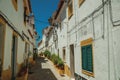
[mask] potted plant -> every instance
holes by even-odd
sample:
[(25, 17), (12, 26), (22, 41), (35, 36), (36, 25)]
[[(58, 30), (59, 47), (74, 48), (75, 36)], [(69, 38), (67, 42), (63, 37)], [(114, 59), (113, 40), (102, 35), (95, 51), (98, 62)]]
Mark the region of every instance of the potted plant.
[(61, 58), (58, 58), (58, 61), (57, 66), (59, 70), (59, 74), (62, 75), (64, 74), (64, 63)]
[(50, 51), (46, 50), (45, 50), (44, 54), (46, 58), (47, 57), (49, 60), (51, 56), (51, 55)]

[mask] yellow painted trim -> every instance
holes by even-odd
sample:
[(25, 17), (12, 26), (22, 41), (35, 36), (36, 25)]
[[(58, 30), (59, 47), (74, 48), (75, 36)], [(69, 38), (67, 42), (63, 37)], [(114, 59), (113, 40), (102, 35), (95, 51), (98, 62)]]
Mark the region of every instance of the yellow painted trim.
[(29, 15), (31, 13), (29, 8), (29, 4), (28, 0), (24, 0), (23, 3), (24, 3), (24, 7), (27, 7), (26, 15)]
[(13, 31), (13, 36), (18, 37), (18, 34), (17, 33)]
[(17, 1), (17, 2), (14, 0), (12, 0), (13, 5), (16, 11), (18, 10), (18, 0)]
[(64, 70), (66, 71), (64, 71), (67, 76), (71, 77), (71, 72), (69, 67), (67, 67), (69, 66), (65, 64)]
[(9, 67), (9, 69), (2, 71), (2, 79), (0, 80), (11, 80), (11, 69)]
[(70, 20), (73, 15), (73, 13), (69, 16), (68, 20)]
[(24, 76), (20, 77), (16, 77), (16, 80), (28, 80), (28, 74), (27, 72)]
[(79, 0), (78, 3), (79, 7), (82, 5), (85, 0)]
[(5, 20), (1, 17), (0, 18), (0, 22), (2, 25), (6, 25), (6, 24)]
[(91, 44), (92, 44), (93, 40), (94, 39), (90, 38), (89, 39), (81, 41), (81, 46), (85, 46)]
[[(71, 0), (69, 0), (68, 7), (68, 19), (70, 19), (73, 15), (73, 0), (69, 1)], [(72, 12), (70, 13), (69, 7), (72, 3)]]
[[(94, 59), (93, 52), (94, 54), (93, 49), (93, 40), (94, 39), (91, 38), (81, 41), (81, 44), (79, 45), (84, 46), (92, 44), (92, 60), (93, 64), (92, 62), (93, 66), (93, 72), (91, 72), (81, 69), (83, 74), (85, 74), (89, 76), (94, 77)], [(81, 63), (82, 63), (82, 56), (81, 57)], [(82, 51), (81, 54), (82, 55)], [(81, 65), (82, 65), (82, 64), (81, 64)]]
[(82, 70), (82, 73), (92, 77), (94, 77), (94, 73), (93, 72), (85, 71), (87, 70)]
[(34, 62), (33, 57), (29, 57), (28, 61), (32, 64), (34, 65), (35, 64), (35, 60)]
[[(3, 45), (2, 50), (2, 58), (1, 56), (2, 60), (1, 58), (2, 66), (3, 67), (4, 63), (4, 55), (5, 45), (5, 41), (6, 29), (6, 23), (4, 19), (0, 17), (0, 24), (2, 24), (4, 29), (4, 33), (2, 34), (4, 34), (3, 38), (3, 42), (2, 47)], [(3, 68), (1, 69), (3, 70)], [(2, 75), (2, 72), (1, 73)]]
[(28, 74), (27, 72), (25, 75), (24, 75), (20, 77), (19, 78), (18, 74), (22, 68), (23, 64), (23, 62), (19, 64), (17, 64), (18, 66), (18, 70), (16, 80), (27, 80)]
[(18, 70), (17, 74), (18, 74), (21, 68), (22, 63), (18, 64), (17, 62), (17, 70), (18, 68), (17, 72)]

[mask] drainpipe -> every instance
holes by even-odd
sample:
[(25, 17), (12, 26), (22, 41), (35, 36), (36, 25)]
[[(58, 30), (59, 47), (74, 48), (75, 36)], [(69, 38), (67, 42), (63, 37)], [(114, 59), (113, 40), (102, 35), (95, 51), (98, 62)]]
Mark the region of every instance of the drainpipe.
[(104, 7), (105, 3), (104, 5), (104, 0), (102, 0), (103, 10), (103, 33), (102, 37), (104, 40), (104, 36), (105, 24), (105, 15), (104, 11), (105, 11)]
[(108, 20), (109, 20), (107, 15), (107, 44), (108, 50), (107, 48), (108, 52), (108, 80), (112, 80), (110, 78), (110, 71), (111, 73), (110, 66), (110, 42), (109, 38), (110, 38), (109, 30), (110, 30), (109, 26), (108, 22), (109, 24)]
[[(112, 13), (111, 9), (112, 11), (111, 4), (111, 0), (108, 0), (108, 8), (110, 15), (110, 20), (112, 24), (112, 28), (113, 27), (118, 25), (114, 25), (112, 17)], [(117, 75), (116, 71), (118, 71), (114, 68), (116, 68), (115, 59), (115, 54), (114, 56), (115, 52), (114, 54), (114, 48), (112, 54), (113, 62), (114, 74), (115, 80), (117, 80), (117, 76), (116, 73)], [(111, 36), (112, 34), (111, 38), (113, 44), (114, 43), (113, 40), (112, 30), (111, 29)], [(113, 49), (113, 45), (112, 43), (112, 47)], [(109, 72), (109, 76), (110, 78), (110, 74)], [(110, 28), (108, 27), (107, 25), (108, 29)], [(110, 62), (109, 65), (110, 67)], [(108, 32), (108, 34), (109, 34), (109, 33)], [(109, 42), (109, 44), (110, 44), (110, 43)], [(120, 79), (119, 78), (119, 80), (120, 80)]]
[(75, 18), (74, 17), (75, 21), (75, 26), (76, 30), (75, 28), (76, 38), (76, 43), (77, 41), (77, 23), (76, 25), (77, 21), (77, 14), (76, 10), (77, 12), (76, 7), (75, 0), (74, 1), (74, 6)]

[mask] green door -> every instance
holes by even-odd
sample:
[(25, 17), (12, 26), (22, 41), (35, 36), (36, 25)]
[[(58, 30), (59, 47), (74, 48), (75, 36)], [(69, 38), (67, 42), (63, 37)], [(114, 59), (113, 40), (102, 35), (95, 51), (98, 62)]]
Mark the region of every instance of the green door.
[(0, 80), (1, 80), (2, 67), (2, 59), (4, 52), (4, 27), (1, 23), (0, 25)]
[(12, 75), (11, 80), (16, 80), (16, 64), (17, 66), (16, 62), (17, 58), (16, 60), (17, 48), (17, 37), (15, 36), (13, 36), (12, 41), (12, 59), (11, 57), (12, 61), (11, 59), (12, 63), (11, 61), (12, 69)]

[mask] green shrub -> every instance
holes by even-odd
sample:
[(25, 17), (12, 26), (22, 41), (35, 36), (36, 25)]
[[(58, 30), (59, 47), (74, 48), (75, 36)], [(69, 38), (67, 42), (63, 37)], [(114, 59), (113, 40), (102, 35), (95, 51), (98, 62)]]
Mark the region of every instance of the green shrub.
[(51, 55), (50, 51), (46, 50), (45, 50), (44, 54), (46, 58), (47, 57), (49, 60), (51, 56)]
[(57, 58), (58, 60), (58, 56), (56, 54), (52, 54), (51, 57), (52, 62), (53, 62), (56, 66), (58, 62)]
[(64, 69), (64, 63), (61, 58), (56, 55), (57, 54), (52, 54), (51, 56), (51, 60), (54, 64), (55, 65), (59, 68), (62, 69)]
[(51, 61), (53, 62), (56, 56), (57, 55), (53, 54), (51, 56)]
[(58, 68), (63, 69), (64, 69), (64, 62), (60, 59), (58, 59), (58, 65), (57, 63)]

